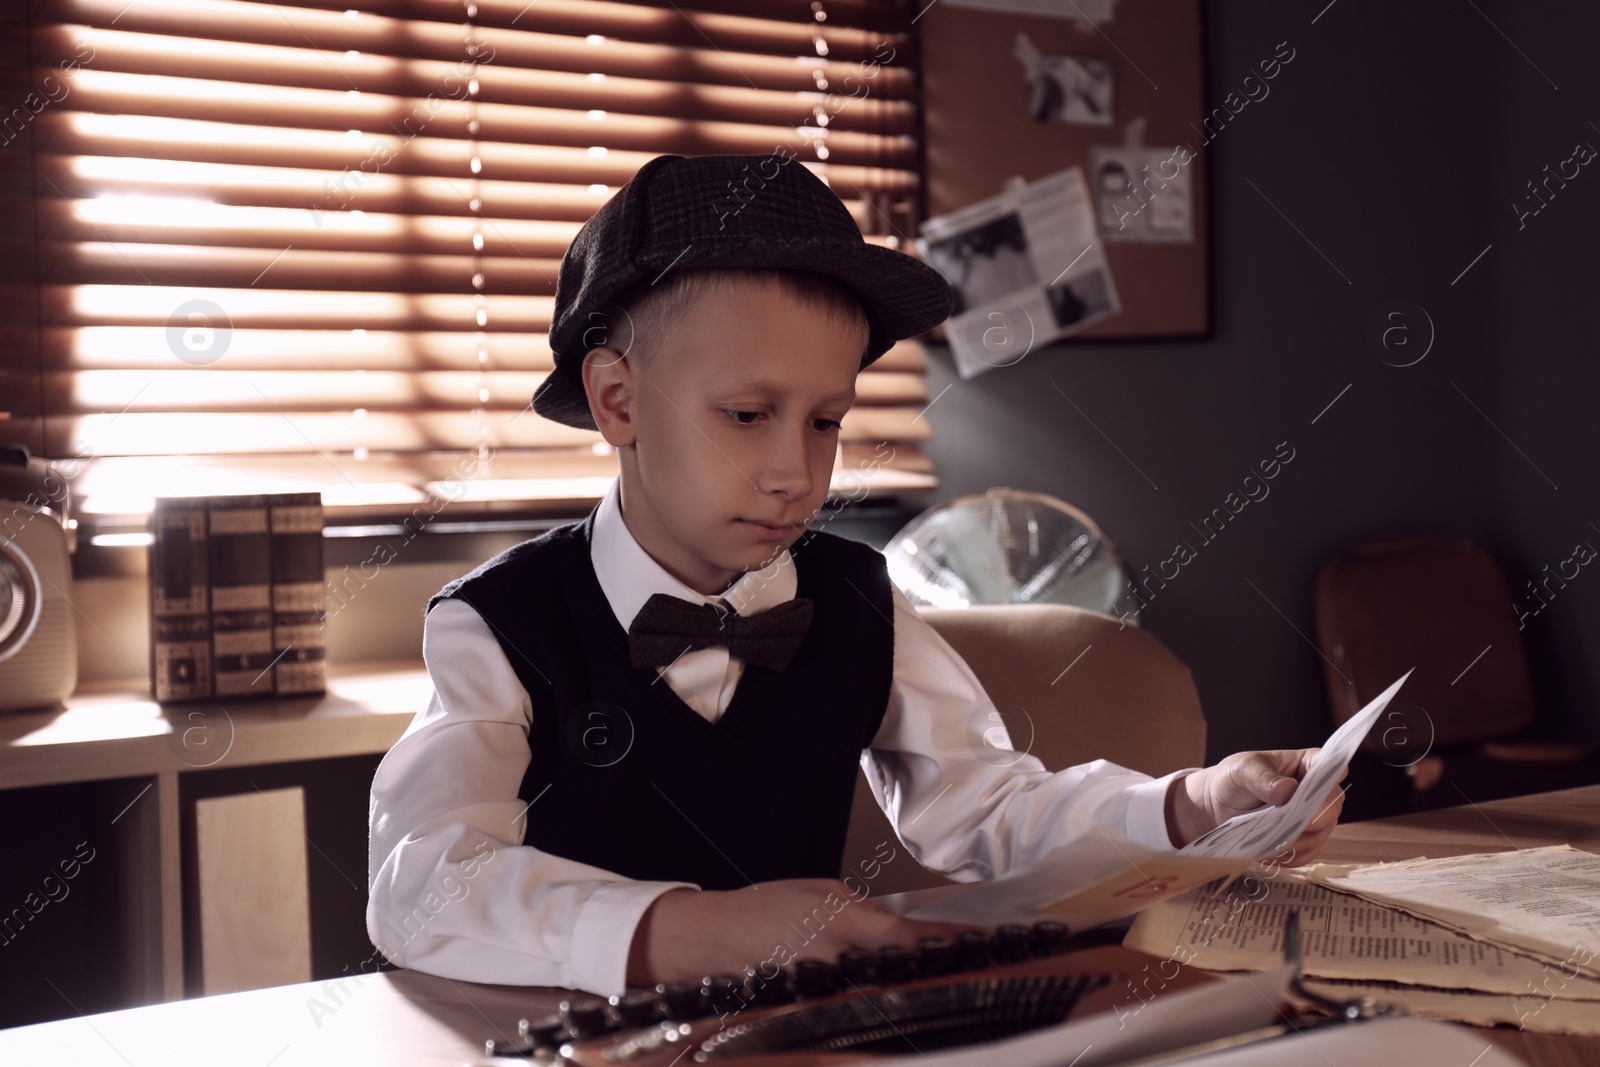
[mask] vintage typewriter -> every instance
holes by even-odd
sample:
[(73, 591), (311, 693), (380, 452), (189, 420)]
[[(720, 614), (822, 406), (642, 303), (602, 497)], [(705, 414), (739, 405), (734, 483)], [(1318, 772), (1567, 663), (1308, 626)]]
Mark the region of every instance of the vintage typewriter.
[[(1057, 922), (965, 932), (954, 940), (924, 939), (918, 947), (845, 952), (835, 960), (800, 959), (775, 973), (709, 976), (698, 983), (672, 983), (605, 999), (575, 996), (549, 1017), (519, 1020), (517, 1041), (486, 1041), (486, 1053), (496, 1064), (519, 1060), (576, 1067), (666, 1067), (695, 1064), (801, 1067), (904, 1059), (908, 1067), (926, 1067), (947, 1052), (986, 1046), (1100, 1015), (1120, 1029), (1157, 997), (1223, 981), (1214, 976), (1113, 946), (1069, 951), (1068, 929)], [(1302, 989), (1298, 977), (1298, 917), (1291, 913), (1285, 935), (1295, 1009), (1268, 1002), (1255, 1007), (1260, 1020), (1231, 1033), (1208, 1033), (1190, 1023), (1128, 1056), (1083, 1062), (1173, 1063), (1312, 1033), (1332, 1025), (1388, 1019), (1402, 1025), (1373, 1038), (1390, 1051), (1412, 1040), (1436, 1051), (1458, 1034), (1450, 1028), (1404, 1016), (1370, 1000), (1336, 1003)], [(1010, 1045), (1004, 1062), (1009, 1066), (1068, 1067), (1075, 1056)], [(1272, 1063), (1287, 1045), (1261, 1058), (1236, 1061)]]

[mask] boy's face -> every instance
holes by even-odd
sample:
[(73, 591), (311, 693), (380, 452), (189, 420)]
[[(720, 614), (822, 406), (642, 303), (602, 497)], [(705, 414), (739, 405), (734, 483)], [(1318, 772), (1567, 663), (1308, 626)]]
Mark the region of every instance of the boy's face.
[(710, 596), (721, 592), (745, 570), (760, 569), (801, 536), (826, 497), (836, 452), (839, 421), (851, 405), (862, 353), (859, 331), (804, 307), (776, 287), (744, 282), (701, 294), (641, 369), (602, 348), (589, 353), (584, 376), (596, 422), (607, 439), (620, 450), (622, 512), (630, 532), (654, 559), (686, 585)]

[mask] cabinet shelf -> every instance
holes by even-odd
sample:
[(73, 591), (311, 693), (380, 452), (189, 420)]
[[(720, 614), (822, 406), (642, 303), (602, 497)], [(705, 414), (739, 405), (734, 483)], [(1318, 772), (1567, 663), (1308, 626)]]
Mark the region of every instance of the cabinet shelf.
[[(231, 787), (248, 791), (259, 779), (287, 786), (310, 781), (325, 793), (332, 785), (340, 798), (326, 816), (337, 821), (341, 868), (359, 870), (364, 863), (365, 804), (349, 794), (363, 790), (344, 763), (318, 762), (350, 757), (377, 758), (393, 746), (433, 692), (425, 669), (419, 660), (330, 665), (327, 693), (308, 697), (231, 699), (163, 705), (151, 700), (139, 682), (83, 684), (61, 709), (0, 714), (0, 806), (19, 816), (43, 803), (49, 812), (79, 812), (73, 825), (107, 843), (107, 859), (97, 861), (97, 902), (107, 915), (101, 958), (78, 961), (84, 974), (114, 960), (112, 988), (100, 992), (113, 1000), (98, 1010), (182, 999), (194, 984), (185, 962), (194, 959), (196, 944), (185, 945), (186, 926), (193, 939), (195, 901), (186, 898), (186, 875), (195, 863), (195, 842), (185, 840), (195, 797)], [(55, 932), (27, 930), (25, 950), (59, 960), (66, 935), (58, 925)], [(29, 832), (45, 862), (64, 846), (54, 840), (55, 820), (48, 815)], [(336, 900), (337, 927), (359, 926), (358, 905)], [(256, 767), (241, 777), (226, 772)]]

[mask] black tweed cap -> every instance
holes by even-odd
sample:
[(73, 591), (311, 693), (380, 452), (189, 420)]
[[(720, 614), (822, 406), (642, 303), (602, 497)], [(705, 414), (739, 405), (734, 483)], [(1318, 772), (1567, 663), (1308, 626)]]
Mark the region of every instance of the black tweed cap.
[(604, 342), (594, 326), (606, 323), (613, 298), (634, 283), (659, 281), (668, 271), (719, 268), (776, 268), (811, 272), (836, 280), (856, 295), (870, 322), (870, 337), (862, 366), (872, 363), (896, 341), (926, 332), (946, 319), (953, 309), (953, 292), (941, 274), (906, 254), (867, 243), (839, 197), (796, 158), (777, 153), (767, 155), (686, 157), (666, 154), (650, 160), (582, 226), (561, 260), (549, 337), (555, 368), (533, 395), (533, 410), (550, 419), (575, 427), (595, 429), (582, 383), (580, 366), (588, 349)]

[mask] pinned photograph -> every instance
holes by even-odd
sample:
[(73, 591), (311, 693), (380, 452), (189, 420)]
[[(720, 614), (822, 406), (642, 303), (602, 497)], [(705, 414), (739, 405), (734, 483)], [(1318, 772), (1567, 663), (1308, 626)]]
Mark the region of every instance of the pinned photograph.
[(1136, 188), (1133, 178), (1136, 169), (1130, 169), (1130, 163), (1120, 151), (1096, 152), (1093, 168), (1097, 218), (1101, 233), (1108, 236), (1127, 229), (1126, 218), (1136, 212), (1138, 202), (1134, 194)]
[(1018, 33), (1013, 53), (1022, 64), (1028, 87), (1028, 105), (1030, 116), (1036, 121), (1049, 121), (1079, 125), (1110, 125), (1113, 120), (1113, 74), (1109, 61), (1094, 57), (1042, 55), (1026, 33)]
[(1100, 236), (1111, 241), (1186, 242), (1193, 240), (1193, 198), (1186, 154), (1180, 153), (1179, 146), (1143, 148), (1124, 145), (1092, 145), (1089, 156), (1095, 202), (1095, 216)]
[(1046, 293), (1055, 326), (1059, 329), (1067, 329), (1087, 320), (1100, 317), (1114, 307), (1114, 299), (1107, 273), (1098, 267), (1072, 278), (1068, 278), (1047, 288)]

